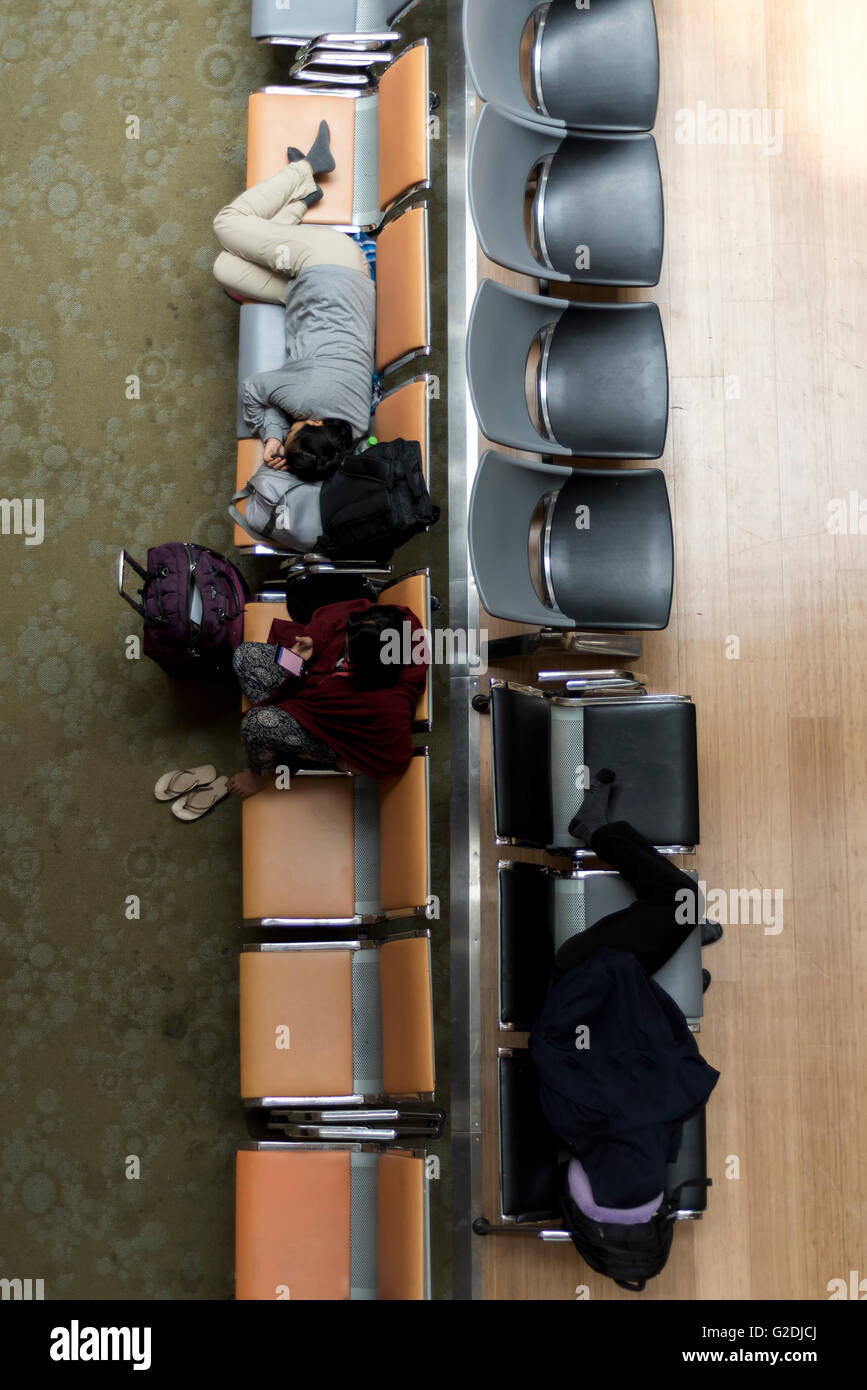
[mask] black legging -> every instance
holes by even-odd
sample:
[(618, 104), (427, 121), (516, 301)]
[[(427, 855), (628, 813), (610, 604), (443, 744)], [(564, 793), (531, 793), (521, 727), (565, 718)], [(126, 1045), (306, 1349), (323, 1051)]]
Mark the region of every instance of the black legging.
[(636, 892), (638, 900), (623, 910), (608, 915), (564, 943), (556, 955), (554, 966), (554, 982), (604, 947), (632, 952), (651, 975), (661, 968), (691, 934), (698, 921), (698, 895), (695, 881), (657, 851), (630, 823), (620, 821), (603, 826), (592, 836), (591, 847), (598, 857), (618, 871)]

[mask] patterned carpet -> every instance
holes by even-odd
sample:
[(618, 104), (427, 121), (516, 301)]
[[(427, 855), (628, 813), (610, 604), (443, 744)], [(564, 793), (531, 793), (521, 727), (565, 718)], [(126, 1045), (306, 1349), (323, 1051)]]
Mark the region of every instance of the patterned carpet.
[[(212, 218), (243, 184), (247, 94), (273, 74), (273, 58), (250, 41), (247, 1), (0, 0), (0, 77), (7, 138), (0, 160), (0, 232), (6, 283), (0, 315), (0, 429), (5, 497), (44, 500), (44, 541), (34, 546), (15, 533), (0, 535), (0, 561), (7, 614), (0, 649), (0, 708), (6, 793), (0, 821), (5, 856), (0, 938), (0, 1277), (44, 1278), (46, 1298), (223, 1299), (232, 1295), (233, 1154), (244, 1133), (238, 1097), (237, 951), (240, 944), (239, 811), (227, 803), (199, 825), (180, 826), (151, 793), (160, 772), (211, 760), (225, 774), (241, 767), (236, 704), (171, 685), (149, 661), (127, 660), (125, 639), (141, 627), (114, 591), (114, 562), (121, 544), (141, 560), (156, 541), (192, 539), (228, 553), (232, 537), (224, 509), (233, 480), (237, 310), (212, 280)], [(436, 891), (446, 897), (447, 705), (440, 697), (435, 753)], [(446, 594), (445, 518), (432, 545), (400, 556), (435, 560), (440, 594)], [(436, 924), (438, 1009), (447, 1019), (446, 922)], [(446, 1240), (438, 1237), (435, 1292), (447, 1290)], [(442, 304), (441, 250), (434, 247), (435, 304)], [(434, 1195), (438, 1226), (446, 1194), (444, 1182)], [(447, 1092), (447, 1054), (441, 1051), (440, 1081)]]

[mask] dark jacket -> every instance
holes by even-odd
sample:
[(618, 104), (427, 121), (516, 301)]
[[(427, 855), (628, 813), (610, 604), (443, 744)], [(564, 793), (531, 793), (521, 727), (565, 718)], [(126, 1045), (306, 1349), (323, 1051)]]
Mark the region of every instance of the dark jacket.
[[(554, 984), (531, 1034), (529, 1048), (538, 1072), (543, 1110), (551, 1128), (582, 1162), (598, 1205), (622, 1208), (637, 1207), (665, 1189), (668, 1164), (678, 1156), (684, 1122), (705, 1104), (720, 1074), (702, 1059), (682, 1013), (667, 993), (652, 980), (632, 953), (604, 948)], [(583, 1025), (589, 1029), (588, 1047), (576, 1047), (576, 1030)]]

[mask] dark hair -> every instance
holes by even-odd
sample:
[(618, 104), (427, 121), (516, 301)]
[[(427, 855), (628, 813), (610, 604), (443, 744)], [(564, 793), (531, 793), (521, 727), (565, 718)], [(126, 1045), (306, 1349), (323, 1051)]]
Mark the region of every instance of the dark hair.
[(352, 428), (346, 421), (338, 419), (324, 419), (320, 426), (306, 425), (299, 430), (286, 453), (287, 470), (303, 481), (310, 483), (321, 482), (332, 476), (341, 460), (352, 448), (353, 438)]
[(348, 654), (352, 668), (353, 684), (358, 691), (370, 691), (388, 689), (397, 683), (405, 669), (403, 663), (383, 661), (383, 635), (388, 632), (401, 634), (403, 625), (407, 620), (405, 611), (395, 606), (379, 605), (350, 615), (347, 621)]

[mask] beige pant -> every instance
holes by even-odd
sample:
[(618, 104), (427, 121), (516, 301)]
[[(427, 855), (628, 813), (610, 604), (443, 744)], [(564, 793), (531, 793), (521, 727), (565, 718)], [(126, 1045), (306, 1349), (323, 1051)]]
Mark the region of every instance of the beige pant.
[(223, 287), (244, 298), (273, 303), (285, 303), (288, 282), (308, 266), (327, 264), (344, 266), (370, 275), (365, 253), (352, 238), (329, 227), (300, 223), (308, 208), (302, 200), (318, 188), (307, 160), (289, 164), (274, 176), (247, 190), (218, 213), (212, 226), (224, 250), (215, 260), (214, 275)]

